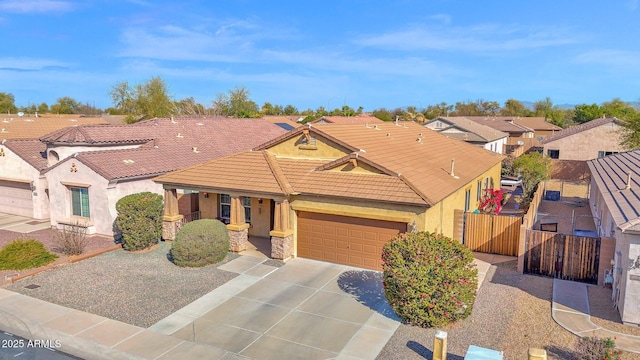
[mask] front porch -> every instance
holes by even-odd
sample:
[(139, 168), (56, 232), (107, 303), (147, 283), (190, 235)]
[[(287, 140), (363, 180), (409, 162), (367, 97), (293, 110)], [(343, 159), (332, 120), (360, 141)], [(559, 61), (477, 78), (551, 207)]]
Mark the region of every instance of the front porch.
[(226, 194), (203, 189), (189, 190), (198, 194), (196, 203), (197, 208), (189, 207), (189, 212), (183, 214), (179, 202), (180, 194), (176, 188), (165, 188), (162, 238), (172, 242), (182, 226), (190, 221), (198, 219), (216, 219), (225, 223), (229, 232), (230, 246), (231, 251), (262, 257), (285, 260), (293, 256), (293, 230), (291, 226), (292, 220), (292, 213), (288, 200), (283, 197), (256, 196), (256, 194)]

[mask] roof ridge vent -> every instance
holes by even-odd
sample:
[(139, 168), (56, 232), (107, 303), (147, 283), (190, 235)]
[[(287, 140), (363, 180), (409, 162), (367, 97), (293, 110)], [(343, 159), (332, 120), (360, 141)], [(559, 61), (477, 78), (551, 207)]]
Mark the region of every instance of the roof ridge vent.
[(184, 136), (180, 133), (179, 133), (175, 136), (178, 138), (183, 138)]
[(192, 151), (195, 153), (199, 153), (200, 151), (196, 148), (198, 147), (192, 147)]

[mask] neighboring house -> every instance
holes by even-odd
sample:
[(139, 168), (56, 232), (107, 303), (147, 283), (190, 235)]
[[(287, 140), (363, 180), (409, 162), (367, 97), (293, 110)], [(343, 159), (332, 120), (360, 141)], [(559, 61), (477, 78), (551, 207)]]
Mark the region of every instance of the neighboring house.
[(296, 128), (302, 126), (301, 122), (304, 118), (304, 116), (296, 115), (298, 116), (274, 115), (266, 115), (261, 118), (275, 124), (288, 131)]
[(177, 189), (199, 190), (199, 203), (202, 217), (223, 219), (228, 224), (232, 251), (241, 251), (246, 248), (248, 236), (261, 237), (270, 242), (272, 258), (284, 259), (296, 256), (374, 269), (381, 269), (381, 250), (386, 241), (399, 232), (422, 230), (454, 236), (454, 209), (474, 211), (484, 188), (499, 184), (502, 156), (461, 141), (449, 138), (415, 123), (383, 123), (373, 124), (339, 125), (335, 124), (305, 125), (253, 149), (163, 175), (154, 180), (165, 188), (164, 239), (172, 239), (180, 217), (176, 210)]
[(509, 134), (503, 132), (462, 117), (437, 117), (425, 123), (426, 127), (449, 137), (464, 141), (497, 153), (502, 155), (504, 146), (506, 145)]
[(32, 115), (0, 114), (0, 141), (7, 139), (35, 139), (62, 128), (72, 126), (94, 124), (108, 124), (107, 120), (100, 117), (86, 117), (78, 114), (70, 115), (66, 114), (62, 115), (54, 114)]
[(522, 139), (534, 138), (534, 130), (528, 127), (519, 124), (513, 121), (513, 117), (487, 116), (464, 116), (468, 119), (478, 123), (509, 134), (508, 144), (516, 143), (519, 141), (523, 141)]
[(620, 145), (621, 139), (621, 132), (623, 128), (619, 120), (615, 118), (600, 118), (582, 124), (564, 129), (546, 137), (541, 142), (543, 145), (543, 153), (553, 159), (568, 160), (578, 160), (585, 161), (625, 151), (624, 147)]
[(311, 122), (313, 124), (361, 124), (363, 125), (368, 124), (372, 124), (383, 123), (384, 121), (372, 115), (368, 114), (361, 114), (354, 116), (324, 116), (318, 119)]
[[(89, 125), (65, 128), (44, 136), (30, 148), (17, 152), (22, 160), (30, 156), (40, 156), (38, 166), (32, 165), (31, 175), (41, 180), (35, 187), (34, 194), (48, 194), (48, 202), (32, 202), (44, 213), (48, 213), (52, 226), (79, 223), (86, 227), (89, 234), (118, 235), (114, 223), (116, 217), (115, 204), (121, 198), (129, 194), (146, 191), (162, 194), (162, 188), (149, 179), (164, 173), (250, 148), (284, 133), (283, 129), (262, 119), (236, 119), (205, 117), (188, 118), (154, 119), (128, 125)], [(7, 142), (7, 146), (13, 153), (19, 141)], [(12, 159), (12, 167), (20, 163), (16, 159)]]
[(591, 173), (590, 204), (593, 216), (597, 220), (599, 236), (615, 237), (615, 252), (613, 262), (613, 301), (619, 312), (622, 320), (625, 324), (640, 325), (640, 269), (633, 265), (640, 256), (640, 150), (634, 150), (615, 154), (587, 161)]
[(534, 137), (538, 142), (550, 135), (563, 129), (556, 125), (550, 123), (546, 121), (545, 117), (521, 117), (510, 117), (504, 120), (506, 121), (510, 121), (516, 124), (534, 130)]

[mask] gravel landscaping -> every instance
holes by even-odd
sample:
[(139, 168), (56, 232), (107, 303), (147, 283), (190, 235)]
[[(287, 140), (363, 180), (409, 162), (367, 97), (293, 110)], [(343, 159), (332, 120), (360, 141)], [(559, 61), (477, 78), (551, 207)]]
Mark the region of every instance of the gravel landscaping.
[[(33, 277), (26, 278), (6, 287), (7, 289), (64, 306), (88, 312), (142, 327), (148, 327), (238, 275), (217, 269), (221, 263), (200, 268), (181, 268), (168, 261), (167, 255), (171, 247), (170, 243), (162, 242), (151, 250), (131, 253), (120, 249), (52, 270), (43, 272)], [(41, 286), (34, 289), (24, 288), (32, 284)], [(238, 256), (231, 252), (225, 261)]]
[[(505, 359), (526, 359), (528, 348), (533, 347), (546, 349), (550, 359), (575, 359), (573, 349), (578, 338), (557, 324), (551, 317), (551, 303), (553, 283), (553, 278), (541, 277), (519, 274), (516, 269), (516, 260), (492, 266), (477, 296), (472, 315), (465, 320), (442, 329), (448, 333), (448, 360), (462, 360), (470, 344), (503, 351)], [(380, 353), (377, 359), (431, 359), (434, 335), (437, 329), (424, 329), (402, 324)], [(638, 354), (624, 353), (623, 359), (640, 359)], [(604, 317), (611, 315), (600, 311), (597, 316)]]

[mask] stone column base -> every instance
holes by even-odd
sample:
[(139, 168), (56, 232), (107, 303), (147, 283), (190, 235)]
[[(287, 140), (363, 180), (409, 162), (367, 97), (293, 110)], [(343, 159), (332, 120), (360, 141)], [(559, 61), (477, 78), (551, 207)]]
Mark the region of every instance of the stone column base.
[(290, 258), (293, 254), (293, 234), (283, 236), (271, 236), (271, 257), (274, 259), (278, 259), (282, 260)]
[(236, 229), (231, 225), (227, 225), (228, 233), (229, 235), (230, 251), (236, 252), (240, 252), (246, 250), (248, 245), (248, 226), (243, 228), (242, 226)]
[(173, 241), (182, 226), (182, 222), (179, 220), (175, 220), (171, 221), (167, 220), (163, 220), (162, 225), (162, 239), (166, 241)]

